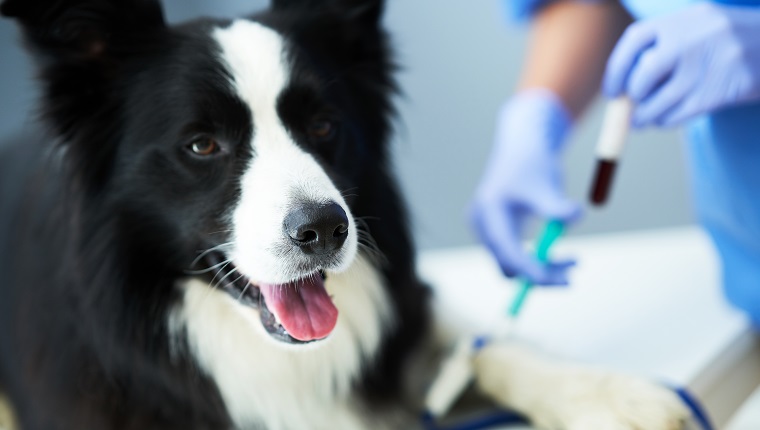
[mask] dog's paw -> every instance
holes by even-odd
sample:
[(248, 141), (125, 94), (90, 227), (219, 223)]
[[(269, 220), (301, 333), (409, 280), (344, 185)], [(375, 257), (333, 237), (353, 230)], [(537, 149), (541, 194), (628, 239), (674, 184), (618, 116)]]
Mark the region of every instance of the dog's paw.
[(676, 394), (669, 389), (635, 377), (586, 369), (567, 369), (566, 374), (561, 374), (557, 381), (557, 390), (552, 401), (546, 404), (547, 410), (535, 411), (535, 421), (550, 424), (550, 428), (560, 428), (568, 430), (585, 430), (594, 429), (617, 430), (682, 430), (691, 414)]
[(482, 392), (498, 403), (526, 415), (538, 428), (560, 430), (682, 430), (691, 413), (675, 393), (668, 389), (639, 378), (580, 366), (572, 366), (542, 357), (529, 348), (508, 343), (490, 345), (481, 350), (473, 361), (477, 385)]

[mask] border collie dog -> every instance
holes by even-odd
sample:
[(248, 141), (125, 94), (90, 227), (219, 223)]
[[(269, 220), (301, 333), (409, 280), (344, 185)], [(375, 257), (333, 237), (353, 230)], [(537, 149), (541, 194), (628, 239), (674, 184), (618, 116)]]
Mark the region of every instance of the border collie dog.
[[(354, 430), (415, 428), (427, 381), (437, 368), (432, 294), (416, 277), (413, 249), (399, 192), (389, 168), (388, 153), (395, 89), (388, 39), (380, 24), (383, 6), (381, 0), (274, 0), (268, 11), (236, 20), (203, 20), (167, 27), (157, 0), (4, 0), (0, 12), (17, 20), (36, 62), (43, 91), (42, 109), (44, 132), (11, 142), (0, 157), (0, 270), (0, 390), (13, 411), (19, 430), (178, 429)], [(671, 392), (636, 379), (554, 362), (515, 344), (486, 346), (474, 360), (478, 393), (526, 415), (538, 426), (557, 429), (677, 429), (686, 413)]]

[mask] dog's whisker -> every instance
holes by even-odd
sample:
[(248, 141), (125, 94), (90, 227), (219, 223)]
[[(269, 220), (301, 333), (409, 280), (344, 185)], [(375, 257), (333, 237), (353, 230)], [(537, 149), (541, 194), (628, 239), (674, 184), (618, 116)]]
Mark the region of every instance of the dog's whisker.
[(198, 275), (210, 272), (215, 269), (220, 267), (221, 266), (225, 266), (230, 263), (231, 263), (231, 259), (228, 259), (204, 269), (200, 270), (185, 270), (184, 273), (188, 275)]
[[(233, 268), (233, 269), (228, 272), (230, 273), (228, 273), (217, 282), (212, 288), (218, 288), (221, 286), (225, 279), (226, 279), (236, 272), (237, 272), (237, 268)], [(229, 285), (231, 283), (229, 283), (225, 285)]]
[[(238, 301), (242, 300), (243, 297), (247, 291), (251, 286), (252, 285), (251, 282), (248, 282), (245, 287), (240, 294), (238, 298)], [(241, 277), (237, 279), (237, 280), (232, 283), (234, 283), (241, 279), (243, 276), (242, 274)]]
[(234, 244), (231, 242), (226, 242), (205, 250), (201, 252), (201, 254), (197, 257), (193, 261), (190, 265), (190, 267), (194, 267), (198, 262), (208, 254), (223, 248), (226, 247), (232, 246)]
[(359, 243), (360, 248), (367, 256), (369, 258), (377, 264), (380, 265), (387, 263), (387, 257), (380, 251), (372, 247), (370, 247), (363, 243)]
[(231, 229), (223, 229), (225, 230), (221, 230), (208, 233), (210, 235), (220, 234), (225, 233), (231, 233), (235, 230)]
[(345, 199), (345, 198), (352, 197), (358, 197), (359, 195), (353, 192), (359, 189), (357, 188), (359, 187), (353, 187), (340, 191), (341, 196)]
[(235, 279), (226, 283), (225, 286), (225, 287), (228, 286), (233, 285), (237, 282), (244, 278), (245, 276), (246, 275), (242, 274)]
[[(221, 268), (217, 273), (209, 284), (209, 287), (206, 292), (201, 302), (205, 303), (208, 298), (214, 291), (218, 290), (224, 280), (231, 275), (237, 271), (237, 268), (234, 268), (216, 283), (214, 283), (214, 279), (225, 269)], [(242, 279), (242, 274), (241, 277)]]
[(354, 219), (363, 223), (364, 226), (366, 226), (366, 220), (376, 221), (380, 221), (381, 219), (380, 217), (374, 216), (355, 216)]
[(361, 218), (355, 218), (359, 228), (357, 228), (358, 242), (359, 247), (370, 257), (379, 263), (383, 263), (387, 262), (387, 257), (383, 254), (372, 235), (367, 231), (367, 225), (365, 220)]
[(212, 279), (209, 284), (214, 286), (214, 282), (218, 276), (222, 273), (229, 264), (231, 264), (231, 260), (230, 260), (219, 269)]

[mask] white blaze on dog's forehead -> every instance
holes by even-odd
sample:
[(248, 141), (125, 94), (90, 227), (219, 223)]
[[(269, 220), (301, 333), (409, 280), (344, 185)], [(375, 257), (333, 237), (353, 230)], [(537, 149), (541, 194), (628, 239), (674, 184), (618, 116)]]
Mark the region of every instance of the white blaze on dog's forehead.
[[(214, 34), (222, 50), (223, 59), (232, 74), (234, 85), (239, 97), (251, 108), (257, 133), (287, 133), (277, 114), (277, 99), (288, 83), (289, 77), (286, 57), (285, 44), (281, 36), (273, 30), (255, 22), (244, 20), (237, 20), (226, 28), (217, 29)], [(270, 141), (274, 138), (278, 140), (286, 136), (270, 136), (266, 139), (256, 139), (263, 142)]]
[[(289, 251), (293, 244), (284, 235), (282, 225), (287, 212), (305, 201), (327, 202), (332, 201), (338, 203), (352, 221), (349, 209), (340, 193), (324, 170), (313, 156), (297, 145), (280, 118), (277, 109), (278, 99), (289, 83), (291, 68), (284, 39), (274, 30), (252, 21), (238, 20), (227, 27), (216, 29), (213, 35), (220, 46), (220, 60), (231, 74), (231, 85), (239, 98), (249, 106), (252, 115), (253, 131), (252, 147), (254, 155), (240, 178), (241, 190), (240, 201), (232, 213), (233, 248), (230, 254), (238, 269), (253, 281), (260, 283), (285, 283), (309, 274), (303, 272), (303, 256)], [(335, 267), (325, 267), (332, 270), (345, 270), (356, 253), (358, 241), (354, 226), (351, 222), (348, 236)]]

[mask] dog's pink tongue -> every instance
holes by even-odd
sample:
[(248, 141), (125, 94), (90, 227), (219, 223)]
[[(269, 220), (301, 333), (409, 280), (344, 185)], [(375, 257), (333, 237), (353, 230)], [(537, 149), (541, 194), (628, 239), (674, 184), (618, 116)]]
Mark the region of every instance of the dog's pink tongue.
[(259, 286), (270, 311), (274, 313), (287, 332), (294, 338), (301, 341), (308, 341), (325, 338), (331, 333), (337, 323), (338, 311), (326, 291), (323, 280), (318, 276), (282, 285), (264, 284)]

